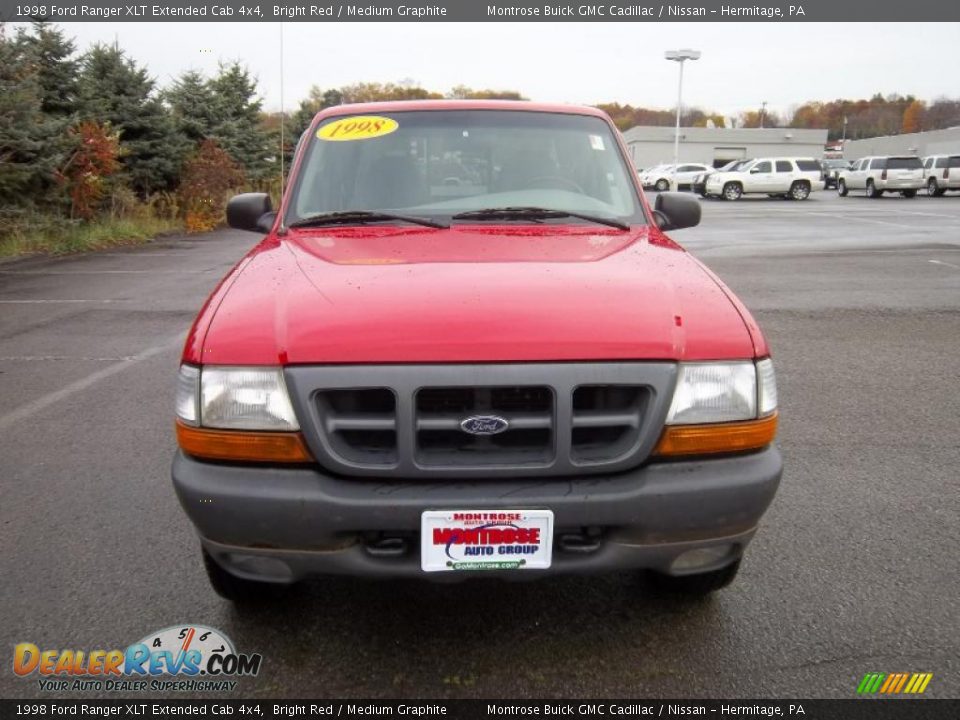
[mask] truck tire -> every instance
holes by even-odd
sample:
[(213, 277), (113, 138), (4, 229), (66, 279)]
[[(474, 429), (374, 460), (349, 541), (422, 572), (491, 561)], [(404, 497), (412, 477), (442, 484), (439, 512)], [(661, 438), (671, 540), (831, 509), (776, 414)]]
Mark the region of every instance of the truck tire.
[(791, 199), (799, 201), (805, 200), (809, 197), (811, 189), (810, 184), (804, 181), (795, 181), (791, 186), (789, 196)]
[(260, 604), (278, 598), (287, 586), (281, 584), (253, 581), (237, 577), (222, 568), (207, 551), (203, 550), (203, 563), (210, 583), (215, 592), (222, 597), (238, 605), (251, 605)]
[(942, 189), (939, 189), (938, 184), (936, 178), (930, 177), (927, 183), (927, 195), (933, 197), (941, 197), (946, 191)]
[(722, 192), (722, 196), (724, 200), (733, 201), (739, 200), (742, 196), (742, 188), (740, 184), (736, 182), (729, 182), (724, 185)]
[(647, 584), (657, 592), (665, 594), (696, 596), (703, 596), (730, 585), (737, 575), (740, 565), (740, 559), (733, 563), (724, 567), (713, 571), (688, 575), (673, 576), (653, 571), (648, 571), (646, 577)]
[(662, 178), (656, 181), (655, 188), (656, 190), (662, 192), (668, 190), (670, 186), (669, 181)]
[(866, 185), (866, 193), (867, 197), (876, 199), (881, 197), (883, 193), (877, 189), (873, 180), (868, 178)]
[(849, 191), (844, 180), (838, 180), (837, 190), (839, 197), (846, 197)]

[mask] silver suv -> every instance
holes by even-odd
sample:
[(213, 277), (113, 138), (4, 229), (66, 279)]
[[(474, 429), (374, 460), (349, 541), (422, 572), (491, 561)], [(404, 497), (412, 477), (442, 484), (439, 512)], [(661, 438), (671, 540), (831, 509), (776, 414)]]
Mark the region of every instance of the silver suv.
[(914, 198), (918, 190), (924, 186), (923, 164), (918, 156), (879, 156), (864, 158), (854, 163), (850, 169), (840, 173), (837, 189), (840, 196), (845, 197), (852, 190), (864, 190), (868, 198), (879, 198), (885, 192), (898, 192), (905, 198)]
[(936, 155), (926, 157), (923, 162), (923, 176), (928, 195), (940, 197), (948, 190), (960, 190), (960, 155)]

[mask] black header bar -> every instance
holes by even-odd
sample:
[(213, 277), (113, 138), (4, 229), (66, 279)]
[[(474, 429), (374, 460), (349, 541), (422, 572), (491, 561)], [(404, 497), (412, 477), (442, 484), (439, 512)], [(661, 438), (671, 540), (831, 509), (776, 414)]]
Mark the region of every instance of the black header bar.
[(950, 0), (795, 0), (786, 3), (775, 0), (679, 0), (669, 3), (616, 0), (609, 2), (537, 2), (533, 0), (374, 0), (351, 2), (336, 0), (258, 2), (254, 0), (85, 0), (39, 0), (35, 2), (0, 0), (0, 21), (28, 21), (34, 18), (44, 18), (57, 22), (250, 22), (440, 22), (444, 21), (499, 22), (710, 22), (960, 22), (960, 3)]
[(551, 700), (379, 700), (363, 699), (341, 700), (236, 700), (167, 700), (133, 697), (124, 699), (32, 700), (0, 700), (0, 717), (107, 717), (111, 718), (210, 717), (241, 719), (262, 718), (408, 718), (412, 720), (447, 718), (462, 720), (497, 718), (592, 718), (596, 720), (623, 720), (639, 718), (681, 718), (702, 717), (728, 719), (795, 718), (806, 720), (937, 720), (960, 717), (960, 700), (893, 699), (809, 700), (801, 699), (699, 700), (695, 699)]

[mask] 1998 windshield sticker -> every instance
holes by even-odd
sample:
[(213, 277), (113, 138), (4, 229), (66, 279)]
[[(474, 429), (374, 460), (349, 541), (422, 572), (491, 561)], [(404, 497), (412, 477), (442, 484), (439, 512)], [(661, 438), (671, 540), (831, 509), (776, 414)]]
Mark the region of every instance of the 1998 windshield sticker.
[(37, 675), (38, 689), (42, 691), (157, 692), (233, 691), (238, 684), (238, 677), (252, 677), (258, 675), (262, 661), (262, 655), (238, 653), (232, 641), (219, 630), (201, 625), (180, 625), (166, 628), (148, 635), (124, 649), (101, 650), (43, 649), (30, 642), (18, 643), (14, 649), (14, 672), (25, 679)]
[(326, 141), (350, 141), (370, 139), (390, 134), (397, 130), (399, 126), (398, 122), (390, 118), (379, 116), (353, 116), (340, 119), (323, 126), (317, 132), (317, 138)]

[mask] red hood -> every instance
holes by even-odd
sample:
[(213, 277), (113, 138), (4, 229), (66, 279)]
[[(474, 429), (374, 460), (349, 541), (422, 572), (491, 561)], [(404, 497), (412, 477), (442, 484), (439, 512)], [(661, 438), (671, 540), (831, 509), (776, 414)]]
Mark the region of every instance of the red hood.
[(539, 361), (646, 359), (694, 360), (754, 357), (755, 347), (743, 318), (720, 284), (689, 255), (656, 231), (639, 228), (630, 233), (584, 226), (461, 226), (446, 230), (389, 227), (331, 228), (291, 231), (283, 239), (267, 238), (228, 276), (202, 312), (189, 339), (184, 359), (211, 364), (264, 364)]

